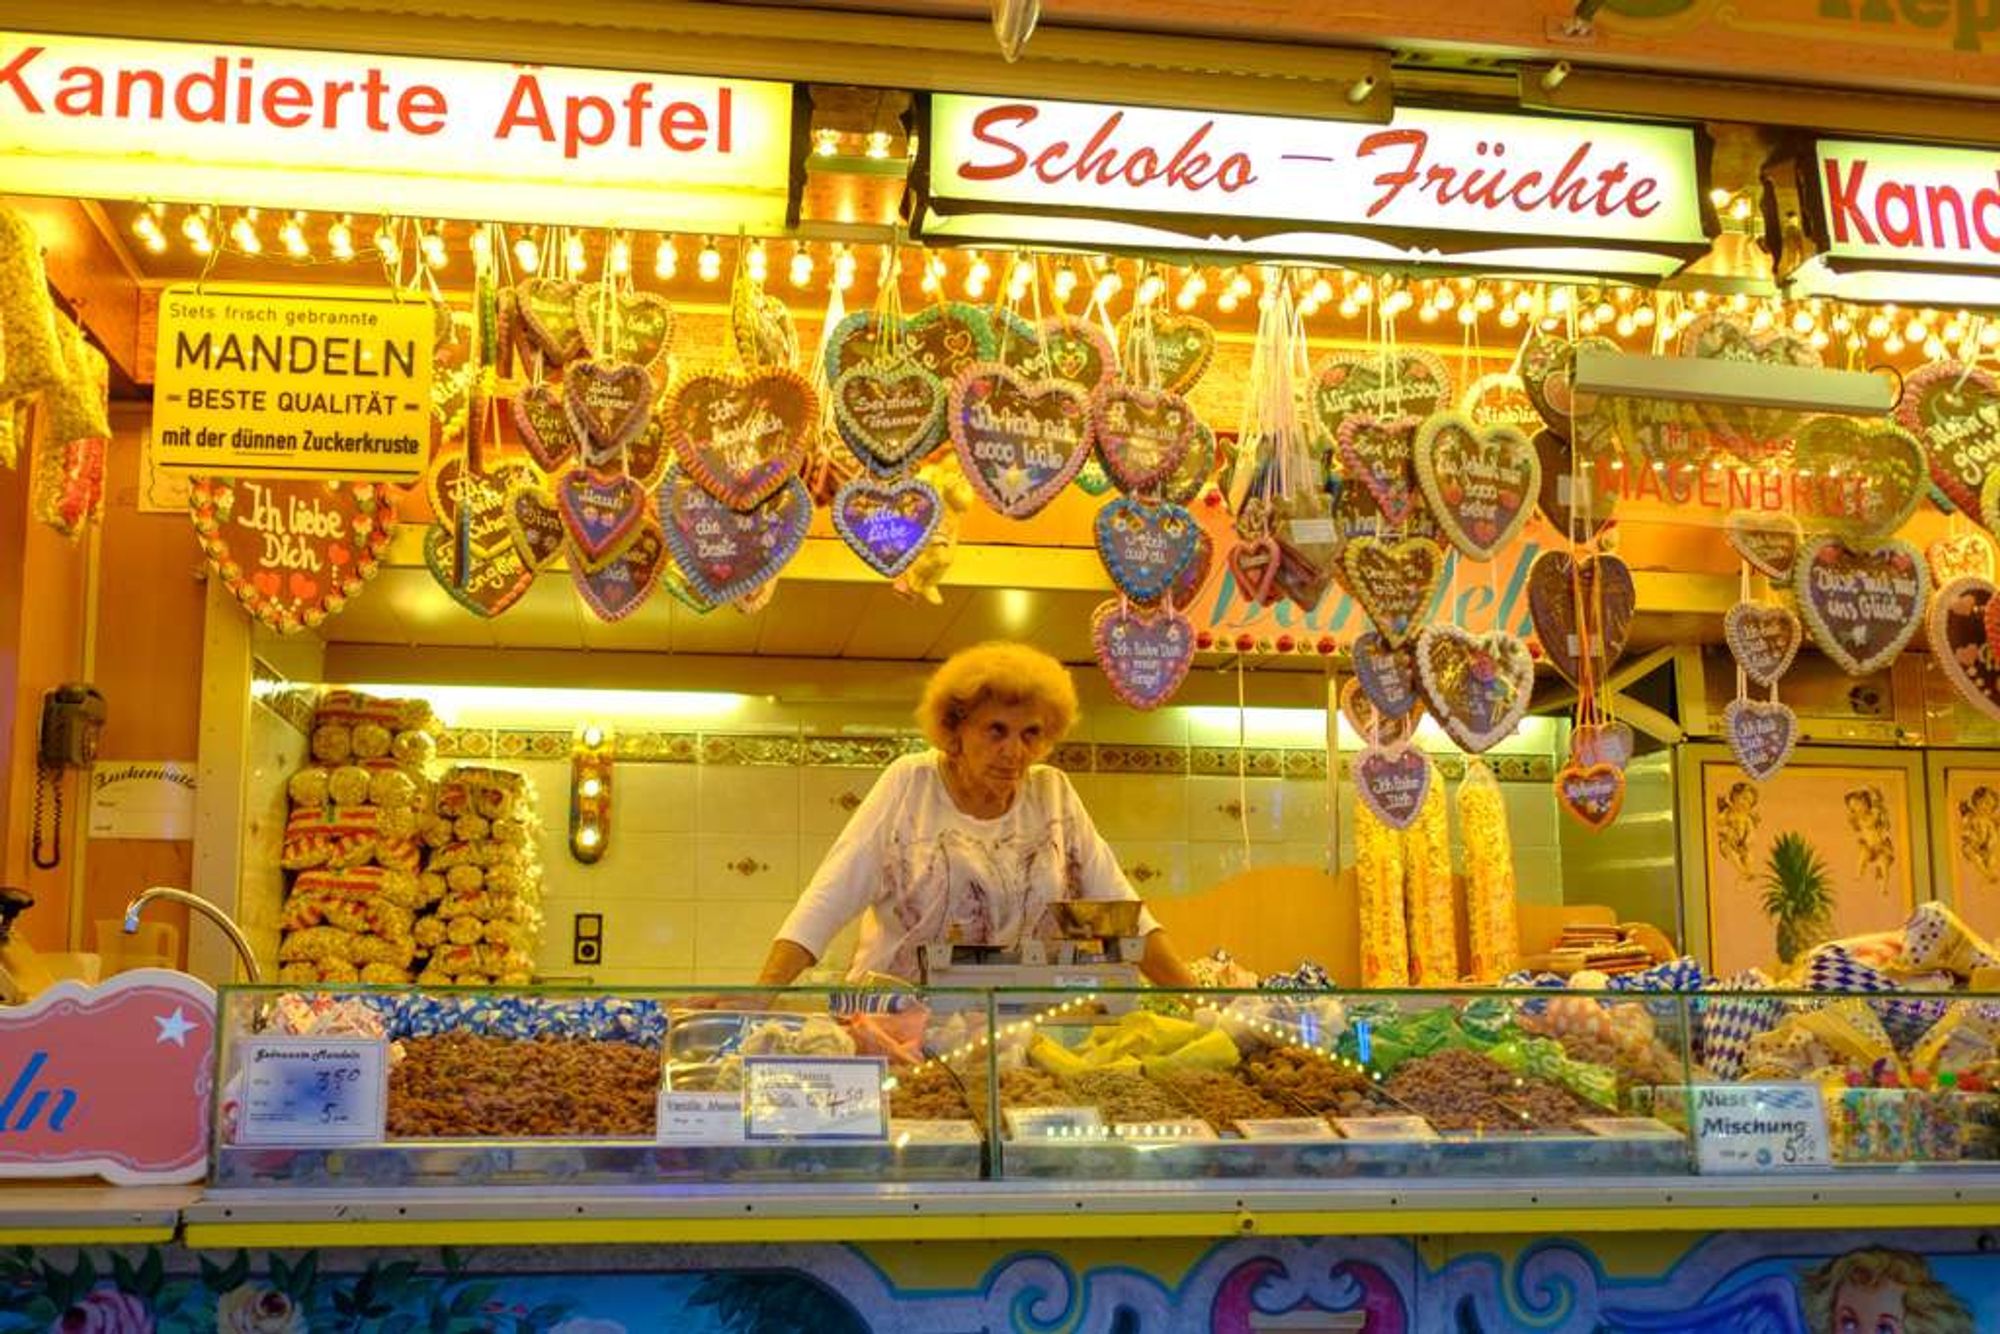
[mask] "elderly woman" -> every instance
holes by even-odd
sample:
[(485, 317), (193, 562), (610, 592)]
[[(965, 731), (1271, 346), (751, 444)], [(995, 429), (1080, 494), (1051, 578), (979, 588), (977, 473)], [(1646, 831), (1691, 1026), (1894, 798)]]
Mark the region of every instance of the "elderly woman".
[[(785, 985), (822, 957), (829, 943), (849, 921), (865, 913), (849, 976), (879, 973), (915, 979), (921, 946), (936, 941), (1009, 946), (1044, 929), (1050, 903), (1072, 899), (1137, 898), (1063, 772), (1040, 763), (1072, 724), (1078, 711), (1075, 690), (1066, 668), (1049, 655), (1021, 644), (990, 643), (956, 653), (933, 674), (924, 691), (917, 715), (933, 751), (899, 758), (885, 770), (813, 877), (773, 942), (759, 981)], [(1143, 974), (1158, 986), (1197, 985), (1155, 920), (1142, 912)]]

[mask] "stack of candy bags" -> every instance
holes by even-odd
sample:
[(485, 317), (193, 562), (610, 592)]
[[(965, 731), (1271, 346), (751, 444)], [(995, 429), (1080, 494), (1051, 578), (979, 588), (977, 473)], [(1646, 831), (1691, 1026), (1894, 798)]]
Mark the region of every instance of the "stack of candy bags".
[(431, 809), (433, 794), (425, 769), (435, 755), (436, 722), (424, 701), (376, 699), (350, 691), (331, 691), (320, 700), (310, 736), (311, 764), (292, 776), (287, 785), (289, 812), (279, 860), (292, 881), (281, 911), (280, 980), (289, 983), (408, 983), (417, 950), (414, 931), (417, 914), (436, 897), (425, 888), (420, 823)]
[(423, 985), (526, 985), (531, 979), (534, 949), (542, 928), (541, 881), (533, 791), (522, 773), (487, 767), (458, 766), (447, 771), (437, 784), (434, 807), (422, 823), (422, 840), (429, 851), (422, 892), (430, 911), (414, 923), (414, 944), (424, 963), (416, 980)]

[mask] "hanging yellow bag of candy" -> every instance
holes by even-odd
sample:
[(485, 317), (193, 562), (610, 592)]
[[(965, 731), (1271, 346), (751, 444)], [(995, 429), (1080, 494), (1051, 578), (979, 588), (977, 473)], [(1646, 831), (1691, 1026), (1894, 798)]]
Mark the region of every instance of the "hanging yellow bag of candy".
[(1355, 804), (1356, 843), (1356, 890), (1359, 913), (1362, 984), (1368, 988), (1409, 986), (1408, 939), (1405, 919), (1403, 839), (1360, 803)]
[(1493, 983), (1515, 970), (1521, 953), (1516, 908), (1516, 885), (1503, 797), (1493, 773), (1482, 760), (1471, 759), (1456, 794), (1458, 822), (1465, 858), (1470, 977), (1480, 983)]
[(1402, 836), (1411, 980), (1417, 986), (1450, 986), (1461, 979), (1444, 783), (1434, 774), (1418, 818)]
[[(64, 379), (65, 369), (38, 236), (28, 222), (15, 210), (0, 206), (0, 349), (5, 349), (0, 364), (0, 405), (41, 391)], [(11, 467), (14, 458), (8, 454), (0, 463)]]

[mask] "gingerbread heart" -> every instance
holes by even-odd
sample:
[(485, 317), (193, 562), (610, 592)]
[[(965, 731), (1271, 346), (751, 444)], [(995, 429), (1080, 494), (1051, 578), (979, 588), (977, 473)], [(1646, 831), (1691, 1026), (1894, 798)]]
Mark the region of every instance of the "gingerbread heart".
[(1777, 582), (1789, 583), (1792, 578), (1802, 538), (1800, 526), (1796, 518), (1785, 512), (1732, 511), (1725, 519), (1725, 536), (1732, 548), (1755, 569)]
[(1612, 523), (1617, 501), (1617, 493), (1588, 461), (1580, 464), (1571, 443), (1552, 429), (1542, 429), (1532, 437), (1539, 465), (1537, 506), (1544, 519), (1561, 534), (1575, 543), (1592, 540)]
[(1916, 438), (1890, 421), (1871, 423), (1845, 416), (1825, 415), (1808, 420), (1793, 434), (1796, 510), (1803, 526), (1833, 534), (1856, 546), (1893, 533), (1912, 515), (1929, 487), (1923, 450)]
[(574, 434), (591, 447), (606, 454), (619, 454), (647, 427), (655, 391), (654, 382), (644, 367), (634, 363), (591, 360), (570, 365), (563, 378), (563, 404)]
[(1593, 831), (1600, 831), (1613, 823), (1622, 808), (1626, 783), (1624, 771), (1608, 764), (1582, 765), (1571, 763), (1558, 772), (1555, 782), (1558, 803), (1567, 813)]
[(1790, 757), (1798, 739), (1798, 727), (1795, 713), (1789, 706), (1774, 700), (1768, 702), (1746, 699), (1731, 700), (1723, 709), (1724, 733), (1738, 764), (1749, 777), (1760, 782), (1769, 780), (1782, 769)]
[(1415, 650), (1420, 688), (1431, 713), (1460, 746), (1468, 751), (1483, 752), (1515, 731), (1531, 700), (1534, 680), (1533, 661), (1522, 642), (1505, 633), (1474, 634), (1455, 626), (1432, 624), (1418, 634)]
[(331, 483), (314, 480), (244, 479), (199, 476), (191, 478), (188, 505), (200, 547), (227, 589), (257, 620), (285, 635), (315, 627), (340, 611), (377, 572), (395, 526), (394, 492), (379, 483)]
[(537, 574), (511, 542), (488, 551), (468, 550), (455, 529), (434, 524), (424, 532), (423, 559), (437, 585), (458, 605), (484, 620), (496, 617), (515, 605), (529, 591)]
[(999, 340), (988, 312), (980, 306), (959, 302), (945, 302), (919, 311), (906, 321), (903, 343), (910, 357), (941, 381), (951, 383), (976, 364), (995, 360)]
[(1569, 759), (1583, 768), (1606, 763), (1623, 771), (1635, 753), (1635, 734), (1628, 724), (1615, 720), (1611, 722), (1580, 724), (1572, 728), (1569, 744)]
[[(1613, 352), (1619, 351), (1617, 344), (1601, 337), (1587, 337), (1574, 342), (1554, 334), (1535, 334), (1523, 347), (1519, 361), (1523, 390), (1547, 427), (1564, 440), (1576, 445), (1580, 419), (1591, 420), (1596, 416), (1597, 406), (1595, 395), (1578, 395), (1574, 388), (1575, 359), (1579, 350), (1586, 347)], [(1585, 430), (1584, 453), (1594, 453), (1593, 432)]]
[(904, 345), (905, 322), (888, 325), (871, 311), (858, 311), (845, 316), (828, 336), (823, 357), (825, 383), (833, 384), (846, 372), (859, 366), (871, 364), (887, 365), (907, 358)]
[(1169, 701), (1185, 677), (1194, 655), (1194, 628), (1186, 616), (1170, 608), (1146, 610), (1133, 607), (1117, 598), (1101, 603), (1093, 615), (1092, 636), (1095, 655), (1115, 695), (1132, 708), (1147, 712)]
[(912, 478), (886, 482), (859, 476), (840, 487), (831, 507), (833, 525), (845, 543), (879, 574), (891, 580), (907, 569), (935, 533), (944, 512), (943, 500), (931, 482)]
[(553, 475), (569, 463), (579, 450), (579, 438), (559, 388), (552, 383), (539, 381), (525, 387), (512, 402), (513, 417), (523, 443), (538, 468), (545, 474)]
[(666, 550), (659, 525), (649, 518), (617, 556), (593, 571), (574, 565), (570, 571), (572, 582), (579, 596), (601, 620), (614, 623), (628, 617), (641, 606), (656, 588), (667, 562)]
[(789, 369), (769, 368), (754, 371), (714, 370), (686, 376), (672, 392), (661, 414), (681, 470), (724, 504), (742, 511), (753, 510), (788, 484), (806, 457), (807, 440), (819, 413), (816, 394), (800, 375)]
[(670, 471), (656, 494), (669, 550), (692, 591), (710, 604), (728, 603), (748, 594), (776, 575), (802, 545), (813, 517), (811, 499), (803, 480), (791, 477), (775, 495), (752, 511), (735, 510), (677, 471)]
[[(1820, 367), (1823, 359), (1809, 341), (1781, 324), (1759, 333), (1746, 315), (1718, 309), (1697, 317), (1681, 332), (1680, 349), (1681, 356), (1763, 364)], [(1784, 446), (1802, 419), (1802, 414), (1784, 409), (1695, 402), (1694, 413), (1730, 452), (1750, 463), (1762, 462)]]
[(1414, 457), (1417, 480), (1433, 515), (1452, 544), (1472, 559), (1489, 560), (1521, 533), (1531, 515), (1540, 487), (1540, 464), (1530, 438), (1508, 425), (1481, 427), (1459, 413), (1440, 413), (1426, 419), (1416, 436)]
[(1250, 540), (1239, 540), (1228, 555), (1228, 564), (1239, 592), (1253, 605), (1267, 605), (1278, 597), (1277, 580), (1282, 554), (1278, 542), (1267, 534)]
[(1391, 352), (1338, 351), (1326, 356), (1314, 370), (1307, 394), (1311, 415), (1322, 433), (1330, 439), (1336, 435), (1340, 422), (1349, 416), (1365, 413), (1379, 417), (1412, 416), (1422, 419), (1451, 405), (1451, 380), (1442, 360), (1434, 354), (1420, 350), (1404, 349)]
[(1940, 538), (1932, 542), (1926, 550), (1926, 560), (1933, 585), (1940, 588), (1960, 578), (1969, 577), (1991, 580), (1995, 577), (1994, 549), (1991, 540), (1980, 532), (1965, 532), (1953, 537)]
[(1180, 506), (1148, 504), (1122, 497), (1100, 509), (1093, 527), (1098, 551), (1115, 585), (1134, 603), (1149, 604), (1161, 601), (1196, 554), (1198, 526), (1192, 515)]
[(560, 507), (552, 501), (544, 488), (531, 480), (514, 483), (507, 493), (505, 503), (506, 523), (519, 550), (530, 567), (537, 570), (547, 569), (561, 553), (567, 532)]
[(623, 461), (623, 471), (649, 490), (656, 486), (664, 472), (670, 455), (665, 423), (657, 414), (648, 420), (646, 427), (627, 448)]
[(1409, 646), (1391, 647), (1378, 630), (1369, 629), (1358, 635), (1352, 647), (1352, 662), (1356, 681), (1374, 710), (1387, 719), (1399, 720), (1414, 714), (1421, 707), (1414, 652)]
[(1093, 394), (1117, 375), (1117, 360), (1108, 338), (1100, 327), (1088, 319), (1060, 315), (1043, 320), (1035, 332), (1038, 339), (1037, 351), (1019, 368), (1031, 378), (1051, 378), (1075, 385), (1087, 394)]
[(1937, 486), (1962, 511), (1991, 527), (1994, 518), (1982, 505), (1983, 487), (2000, 462), (2000, 381), (1984, 369), (1969, 370), (1956, 360), (1929, 363), (1906, 376), (1895, 416), (1903, 427), (1921, 440), (1926, 452), (1930, 474)]
[(1479, 427), (1508, 426), (1532, 438), (1545, 424), (1535, 402), (1528, 394), (1519, 375), (1494, 373), (1478, 377), (1459, 395), (1457, 410)]
[(1335, 433), (1336, 450), (1344, 486), (1360, 485), (1373, 498), (1383, 520), (1391, 527), (1401, 528), (1409, 518), (1417, 499), (1414, 465), (1415, 440), (1421, 420), (1411, 415), (1380, 417), (1365, 412), (1342, 418)]
[(565, 473), (556, 484), (556, 499), (563, 529), (571, 544), (575, 564), (588, 571), (600, 568), (621, 553), (637, 532), (646, 515), (646, 492), (635, 480), (622, 474), (606, 474), (580, 468)]
[(425, 478), (426, 494), (434, 520), (447, 527), (455, 525), (462, 503), (470, 503), (476, 517), (475, 527), (489, 536), (505, 535), (505, 497), (516, 485), (533, 483), (538, 479), (535, 471), (518, 462), (503, 463), (470, 476), (465, 471), (466, 456), (462, 451), (436, 456)]
[(1636, 585), (1628, 565), (1616, 556), (1601, 554), (1574, 558), (1568, 552), (1550, 551), (1539, 556), (1530, 570), (1528, 584), (1530, 618), (1543, 651), (1552, 666), (1572, 684), (1581, 684), (1586, 652), (1596, 681), (1601, 681), (1622, 654), (1636, 610)]
[(593, 358), (641, 365), (653, 373), (666, 361), (675, 327), (675, 314), (670, 303), (658, 293), (629, 288), (608, 291), (603, 283), (592, 283), (578, 287), (572, 306), (585, 348)]
[(913, 361), (888, 365), (865, 363), (843, 373), (834, 383), (832, 391), (836, 428), (842, 440), (865, 466), (877, 474), (896, 475), (944, 442), (949, 396), (944, 384)]
[(1134, 379), (1139, 379), (1137, 359), (1150, 355), (1153, 372), (1151, 383), (1168, 392), (1186, 395), (1197, 384), (1213, 359), (1217, 345), (1216, 335), (1212, 326), (1199, 317), (1155, 310), (1149, 313), (1150, 349), (1137, 350), (1134, 342), (1145, 335), (1135, 330), (1133, 316), (1128, 314), (1119, 326), (1119, 345), (1135, 350), (1129, 354), (1136, 364), (1130, 369)]
[(576, 314), (577, 284), (552, 277), (530, 277), (516, 285), (516, 305), (521, 331), (551, 366), (560, 366), (583, 354), (586, 345), (583, 330)]
[(1850, 675), (1865, 675), (1886, 667), (1912, 638), (1923, 618), (1929, 587), (1924, 564), (1915, 549), (1900, 540), (1889, 539), (1870, 551), (1855, 551), (1833, 537), (1807, 543), (1796, 563), (1793, 585), (1802, 617), (1816, 645)]
[(1965, 575), (1941, 587), (1932, 600), (1927, 621), (1927, 633), (1933, 656), (1944, 677), (1973, 708), (1990, 718), (2000, 721), (2000, 653), (1996, 653), (1992, 622), (2000, 601), (1995, 600), (1995, 586), (1989, 578)]
[(1334, 581), (1336, 571), (1332, 561), (1321, 562), (1310, 558), (1281, 541), (1277, 583), (1278, 590), (1301, 611), (1309, 615), (1316, 611)]
[(949, 428), (964, 473), (983, 500), (997, 512), (1020, 520), (1042, 510), (1072, 480), (1089, 451), (1092, 437), (1092, 417), (1088, 398), (1074, 386), (1050, 380), (1031, 381), (997, 362), (974, 365), (957, 379), (952, 389)]
[[(1331, 508), (1336, 529), (1342, 543), (1363, 536), (1382, 536), (1386, 534), (1421, 537), (1441, 542), (1442, 534), (1427, 507), (1420, 503), (1413, 504), (1402, 524), (1391, 524), (1371, 492), (1364, 486), (1343, 483), (1338, 488)], [(1411, 492), (1413, 499), (1421, 494), (1415, 489), (1412, 473)]]
[(1803, 631), (1797, 616), (1786, 607), (1743, 601), (1732, 606), (1724, 617), (1725, 642), (1738, 665), (1750, 680), (1767, 688), (1775, 685), (1792, 663), (1802, 643)]
[(1115, 381), (1102, 386), (1094, 401), (1094, 427), (1098, 455), (1112, 481), (1128, 493), (1154, 490), (1182, 464), (1194, 442), (1195, 413), (1185, 400), (1170, 392), (1146, 390)]
[(1399, 718), (1390, 718), (1380, 713), (1357, 681), (1350, 679), (1341, 685), (1339, 701), (1340, 712), (1353, 732), (1373, 745), (1387, 746), (1411, 739), (1423, 715), (1421, 701), (1407, 714)]
[(1446, 573), (1446, 555), (1436, 542), (1423, 538), (1390, 539), (1364, 536), (1350, 539), (1341, 552), (1340, 567), (1346, 588), (1391, 648), (1409, 643), (1433, 602)]
[(1187, 505), (1197, 498), (1221, 465), (1223, 451), (1212, 429), (1197, 418), (1189, 448), (1176, 468), (1161, 484), (1162, 498), (1173, 503)]
[(1432, 767), (1429, 758), (1406, 740), (1390, 745), (1367, 747), (1358, 754), (1352, 766), (1356, 798), (1385, 825), (1397, 831), (1409, 828), (1421, 813), (1432, 780)]

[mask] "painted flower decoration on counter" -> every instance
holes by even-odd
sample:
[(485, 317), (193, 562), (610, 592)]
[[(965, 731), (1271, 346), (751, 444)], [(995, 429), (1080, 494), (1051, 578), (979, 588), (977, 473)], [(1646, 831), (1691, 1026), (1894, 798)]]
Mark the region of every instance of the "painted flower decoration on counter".
[(218, 1334), (309, 1334), (309, 1327), (304, 1314), (290, 1296), (262, 1284), (245, 1284), (223, 1294), (217, 1304), (216, 1321)]
[(93, 1290), (63, 1312), (49, 1327), (49, 1334), (153, 1334), (156, 1324), (145, 1303), (130, 1294), (108, 1287)]

